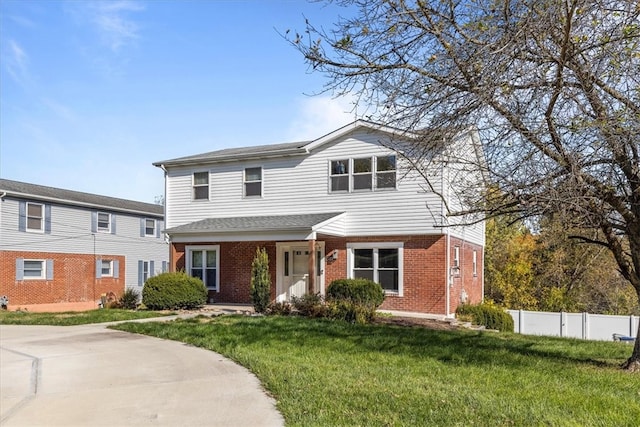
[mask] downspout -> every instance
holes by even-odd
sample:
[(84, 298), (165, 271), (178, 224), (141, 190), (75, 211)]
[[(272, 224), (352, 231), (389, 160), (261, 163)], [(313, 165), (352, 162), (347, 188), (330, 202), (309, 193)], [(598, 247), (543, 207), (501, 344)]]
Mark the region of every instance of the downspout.
[[(446, 233), (446, 247), (444, 272), (445, 276), (445, 316), (450, 318), (450, 282), (451, 278), (450, 269), (450, 230), (448, 226), (448, 220), (445, 225)], [(444, 158), (441, 167), (442, 171), (441, 172), (441, 193), (445, 199), (441, 201), (441, 220), (445, 223), (445, 203), (448, 204), (449, 194), (449, 176), (446, 177), (447, 182), (445, 187), (445, 169)]]
[[(167, 226), (167, 178), (168, 172), (163, 163), (159, 166), (164, 173), (164, 204), (163, 208), (164, 216), (164, 223), (165, 231), (168, 227)], [(172, 248), (171, 237), (165, 233), (165, 237), (168, 238), (169, 248), (169, 259), (168, 272), (175, 272), (173, 260), (173, 252)]]

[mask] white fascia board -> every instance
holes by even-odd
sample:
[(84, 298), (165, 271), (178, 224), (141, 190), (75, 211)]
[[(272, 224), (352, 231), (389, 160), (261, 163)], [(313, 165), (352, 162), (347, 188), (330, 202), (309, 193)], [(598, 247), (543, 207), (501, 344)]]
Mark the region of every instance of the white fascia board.
[(398, 129), (387, 126), (374, 123), (359, 119), (319, 138), (310, 142), (303, 147), (308, 151), (311, 151), (331, 141), (347, 134), (361, 127), (367, 128), (374, 131), (383, 132), (389, 134), (407, 137), (411, 135)]

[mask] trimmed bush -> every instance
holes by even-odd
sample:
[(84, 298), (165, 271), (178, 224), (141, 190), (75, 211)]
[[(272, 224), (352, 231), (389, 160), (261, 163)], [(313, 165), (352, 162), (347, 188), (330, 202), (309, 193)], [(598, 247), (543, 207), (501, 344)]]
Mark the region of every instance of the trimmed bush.
[(357, 279), (341, 279), (335, 280), (328, 286), (326, 298), (329, 313), (329, 317), (340, 319), (350, 322), (361, 323), (368, 323), (375, 317), (376, 309), (381, 305), (384, 300), (384, 291), (380, 284), (366, 279), (359, 278)]
[(292, 308), (290, 303), (286, 302), (271, 302), (265, 311), (265, 314), (270, 315), (276, 315), (287, 316), (291, 314)]
[(251, 271), (252, 273), (250, 287), (251, 297), (254, 308), (257, 313), (264, 313), (269, 305), (271, 297), (270, 296), (270, 291), (271, 283), (269, 271), (269, 260), (265, 249), (257, 248), (255, 257), (252, 263)]
[(148, 309), (153, 310), (194, 309), (204, 305), (207, 297), (207, 291), (202, 281), (198, 278), (192, 277), (183, 272), (168, 272), (149, 278), (145, 283), (142, 294), (142, 302)]
[(509, 314), (502, 309), (496, 306), (486, 304), (470, 305), (465, 304), (458, 307), (455, 314), (462, 319), (470, 319), (472, 323), (479, 325), (483, 325), (487, 328), (501, 331), (502, 332), (514, 332), (514, 321), (510, 314)]

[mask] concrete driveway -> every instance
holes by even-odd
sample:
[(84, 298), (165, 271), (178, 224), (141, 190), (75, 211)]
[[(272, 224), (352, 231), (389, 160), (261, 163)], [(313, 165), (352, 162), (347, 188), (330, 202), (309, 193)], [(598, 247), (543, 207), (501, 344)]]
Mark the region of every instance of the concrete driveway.
[(276, 409), (274, 400), (267, 396), (256, 377), (245, 369), (216, 353), (176, 342), (106, 329), (104, 325), (93, 325), (66, 327), (0, 325), (0, 423), (3, 427), (18, 426), (134, 426), (147, 425), (170, 426), (283, 426), (284, 420)]

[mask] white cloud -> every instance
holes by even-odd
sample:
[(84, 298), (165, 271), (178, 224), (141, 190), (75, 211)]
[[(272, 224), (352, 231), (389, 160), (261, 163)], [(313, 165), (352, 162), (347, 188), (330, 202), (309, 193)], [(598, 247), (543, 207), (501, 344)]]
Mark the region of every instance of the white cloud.
[(299, 110), (297, 115), (290, 123), (287, 131), (288, 139), (293, 140), (310, 140), (318, 138), (349, 123), (353, 122), (356, 118), (356, 112), (354, 108), (353, 99), (349, 97), (334, 98), (327, 96), (316, 96), (305, 98), (299, 101)]
[(28, 74), (28, 67), (29, 57), (22, 47), (14, 40), (8, 40), (7, 50), (3, 49), (6, 53), (3, 56), (3, 62), (7, 71), (17, 83), (24, 84), (29, 77)]

